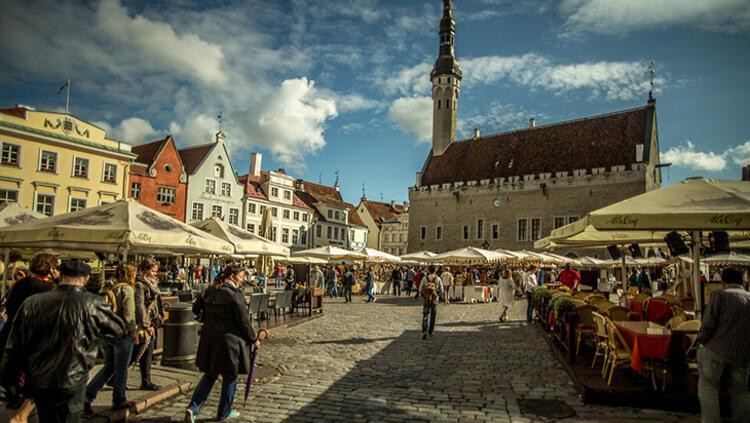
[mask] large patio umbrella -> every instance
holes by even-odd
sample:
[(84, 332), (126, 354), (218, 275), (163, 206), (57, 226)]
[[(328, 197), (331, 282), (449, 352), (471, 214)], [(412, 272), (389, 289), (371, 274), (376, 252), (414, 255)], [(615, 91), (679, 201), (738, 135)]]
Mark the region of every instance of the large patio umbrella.
[(434, 259), (437, 255), (436, 253), (428, 251), (421, 251), (407, 254), (400, 256), (401, 260), (407, 262), (421, 263), (425, 263), (435, 261)]
[(249, 254), (256, 255), (265, 254), (285, 257), (289, 255), (289, 248), (233, 225), (231, 225), (215, 217), (196, 222), (190, 224), (203, 231), (211, 234), (219, 238), (232, 244), (235, 250), (235, 254), (240, 256)]
[(324, 259), (328, 261), (337, 260), (365, 260), (365, 255), (361, 253), (333, 246), (325, 246), (322, 247), (294, 252), (291, 255), (295, 257), (312, 257)]
[(580, 266), (585, 267), (604, 267), (605, 260), (601, 260), (596, 258), (585, 256), (587, 257), (578, 258), (577, 261)]
[(386, 253), (382, 251), (366, 247), (356, 252), (363, 254), (365, 257), (365, 262), (387, 263), (391, 263), (400, 262), (401, 258), (397, 256)]
[(466, 247), (439, 254), (433, 259), (437, 260), (441, 260), (447, 263), (454, 264), (485, 264), (496, 263), (509, 258), (511, 256), (499, 252), (481, 249), (474, 247)]
[[(0, 227), (12, 226), (36, 220), (48, 218), (46, 216), (37, 212), (26, 209), (14, 202), (9, 202), (0, 205)], [(8, 266), (10, 258), (10, 248), (3, 248), (3, 259), (4, 267), (2, 279), (2, 296), (5, 296), (6, 287), (8, 276)]]
[(750, 266), (750, 256), (731, 252), (729, 253), (724, 253), (710, 256), (703, 259), (704, 262), (710, 265), (728, 266), (733, 265)]
[(233, 254), (234, 247), (229, 243), (134, 201), (130, 199), (109, 204), (21, 224), (0, 228), (0, 247), (23, 248), (46, 248), (109, 252), (113, 253), (174, 254)]

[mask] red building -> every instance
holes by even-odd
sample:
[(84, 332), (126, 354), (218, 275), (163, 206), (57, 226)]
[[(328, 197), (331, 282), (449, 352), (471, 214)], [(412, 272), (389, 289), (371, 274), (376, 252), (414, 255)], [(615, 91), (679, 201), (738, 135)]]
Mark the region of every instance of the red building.
[(175, 218), (181, 221), (185, 222), (185, 208), (187, 192), (187, 175), (175, 143), (170, 135), (164, 139), (133, 147), (131, 151), (139, 156), (131, 165), (129, 180), (130, 184), (129, 197), (136, 199), (146, 206)]

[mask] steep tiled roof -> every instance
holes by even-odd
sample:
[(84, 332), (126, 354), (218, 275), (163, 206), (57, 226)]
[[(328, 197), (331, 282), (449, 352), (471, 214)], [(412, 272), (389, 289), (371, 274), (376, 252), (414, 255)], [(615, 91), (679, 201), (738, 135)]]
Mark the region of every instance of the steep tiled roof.
[(147, 177), (150, 176), (148, 170), (148, 165), (142, 163), (134, 162), (130, 164), (129, 172), (131, 176), (132, 175)]
[[(429, 157), (421, 179), (422, 186), (464, 181), (473, 181), (531, 174), (549, 173), (623, 165), (628, 165), (636, 161), (636, 144), (644, 144), (649, 140), (648, 123), (652, 119), (655, 107), (649, 106), (592, 117), (503, 133), (452, 143), (442, 155)], [(644, 145), (644, 156), (648, 151), (648, 146)]]
[[(304, 192), (314, 199), (314, 202), (320, 202), (344, 208), (346, 207), (342, 197), (339, 191), (335, 187), (318, 184), (307, 181), (303, 181), (304, 187)], [(310, 203), (306, 200), (306, 202)]]
[(374, 221), (379, 225), (383, 220), (388, 219), (406, 211), (403, 205), (386, 203), (367, 200), (362, 200), (362, 202), (369, 212)]
[(348, 211), (348, 223), (351, 225), (366, 227), (365, 223), (362, 220), (358, 214), (356, 206), (349, 203), (345, 203), (346, 207)]
[[(239, 183), (245, 187), (245, 195), (249, 197), (256, 198), (268, 201), (269, 199), (266, 193), (263, 191), (261, 181), (262, 177), (261, 175), (255, 176), (247, 174), (248, 175), (242, 175), (238, 177)], [(292, 199), (293, 201), (293, 206), (300, 208), (313, 210), (314, 209), (299, 197), (300, 191), (294, 191)]]
[(157, 153), (161, 149), (162, 145), (168, 141), (169, 136), (164, 138), (164, 139), (132, 147), (132, 152), (138, 155), (137, 162), (146, 164), (151, 165), (156, 157)]
[(209, 144), (178, 150), (186, 172), (190, 175), (194, 174), (198, 167), (209, 153), (215, 144)]

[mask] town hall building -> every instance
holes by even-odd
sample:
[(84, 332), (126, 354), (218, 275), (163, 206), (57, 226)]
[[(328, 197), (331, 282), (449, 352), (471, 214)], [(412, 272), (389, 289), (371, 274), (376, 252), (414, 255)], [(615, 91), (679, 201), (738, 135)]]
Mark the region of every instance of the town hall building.
[(457, 109), (463, 75), (454, 51), (455, 23), (452, 14), (452, 0), (445, 0), (439, 32), (440, 52), (430, 76), (432, 82), (433, 126), (432, 148), (409, 193), (408, 248), (410, 252), (425, 250), (440, 252), (467, 246), (488, 248), (531, 249), (535, 241), (549, 234), (551, 230), (572, 222), (591, 211), (659, 187), (661, 180), (656, 112), (652, 89), (645, 106), (606, 114), (539, 126), (531, 118), (529, 127), (481, 137), (478, 129), (470, 139), (456, 140)]

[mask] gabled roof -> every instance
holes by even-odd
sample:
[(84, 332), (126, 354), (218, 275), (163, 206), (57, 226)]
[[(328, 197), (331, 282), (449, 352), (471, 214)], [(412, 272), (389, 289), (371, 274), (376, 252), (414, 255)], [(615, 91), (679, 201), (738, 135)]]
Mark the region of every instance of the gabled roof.
[(346, 208), (346, 204), (343, 199), (339, 191), (335, 187), (318, 184), (307, 181), (303, 181), (304, 187), (304, 193), (308, 194), (302, 198), (312, 207), (312, 203), (318, 202), (342, 208)]
[[(267, 201), (270, 201), (267, 194), (262, 190), (262, 176), (260, 175), (255, 176), (247, 174), (238, 177), (239, 183), (243, 185), (245, 190), (245, 195), (248, 197), (255, 198)], [(299, 208), (313, 210), (313, 207), (310, 206), (298, 196), (299, 191), (293, 191), (292, 198), (293, 202), (292, 205)], [(260, 174), (264, 174), (268, 172), (263, 172)]]
[(655, 112), (655, 105), (642, 107), (613, 113), (498, 134), (452, 143), (442, 155), (429, 157), (421, 178), (421, 185), (425, 186), (464, 181), (473, 181), (531, 174), (551, 173), (620, 165), (629, 165), (636, 162), (636, 144), (644, 144), (644, 159), (648, 159), (651, 123)]
[(346, 207), (348, 211), (348, 222), (350, 225), (363, 227), (367, 229), (367, 227), (360, 217), (357, 212), (357, 208), (353, 204), (345, 203)]
[(406, 211), (405, 207), (403, 205), (379, 202), (363, 199), (361, 203), (365, 206), (373, 219), (378, 225), (382, 222)]
[(212, 150), (216, 144), (213, 143), (178, 150), (187, 174), (192, 175), (196, 172), (198, 168)]
[(140, 145), (132, 147), (132, 152), (138, 155), (137, 162), (149, 165), (153, 163), (156, 158), (157, 154), (162, 148), (163, 144), (167, 142), (169, 138), (169, 135), (163, 139)]

